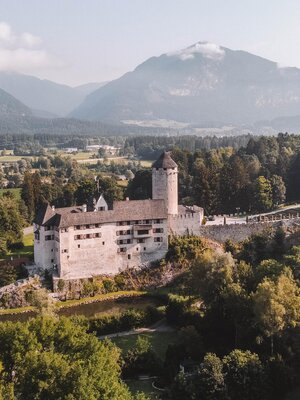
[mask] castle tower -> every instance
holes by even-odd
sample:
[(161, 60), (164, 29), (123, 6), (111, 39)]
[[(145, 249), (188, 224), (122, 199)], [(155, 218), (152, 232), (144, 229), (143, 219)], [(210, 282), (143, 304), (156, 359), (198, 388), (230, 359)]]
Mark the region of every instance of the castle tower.
[(152, 166), (152, 199), (164, 199), (166, 203), (168, 214), (174, 215), (178, 214), (178, 170), (177, 165), (171, 157), (170, 152), (164, 152)]

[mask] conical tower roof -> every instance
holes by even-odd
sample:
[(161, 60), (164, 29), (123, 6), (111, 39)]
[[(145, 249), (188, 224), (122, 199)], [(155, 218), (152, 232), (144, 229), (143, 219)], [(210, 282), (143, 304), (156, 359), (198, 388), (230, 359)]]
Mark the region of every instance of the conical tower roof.
[(152, 164), (152, 168), (158, 168), (169, 169), (176, 168), (177, 166), (177, 165), (173, 159), (171, 157), (170, 152), (166, 152), (162, 153), (160, 157)]

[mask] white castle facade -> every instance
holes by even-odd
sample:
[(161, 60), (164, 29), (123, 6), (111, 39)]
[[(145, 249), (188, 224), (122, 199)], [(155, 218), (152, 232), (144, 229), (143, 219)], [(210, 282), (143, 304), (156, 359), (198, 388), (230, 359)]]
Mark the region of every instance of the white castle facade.
[(203, 218), (203, 209), (196, 206), (189, 207), (178, 205), (178, 166), (166, 151), (152, 166), (152, 199), (146, 200), (135, 200), (117, 201), (113, 203), (112, 209), (108, 209), (105, 199), (101, 195), (92, 211), (87, 211), (87, 205), (54, 209), (49, 205), (44, 206), (37, 215), (34, 222), (34, 258), (36, 266), (42, 269), (53, 269), (58, 278), (67, 280), (85, 278), (102, 275), (113, 275), (127, 268), (133, 268), (145, 266), (164, 257), (168, 249), (168, 235), (198, 234)]

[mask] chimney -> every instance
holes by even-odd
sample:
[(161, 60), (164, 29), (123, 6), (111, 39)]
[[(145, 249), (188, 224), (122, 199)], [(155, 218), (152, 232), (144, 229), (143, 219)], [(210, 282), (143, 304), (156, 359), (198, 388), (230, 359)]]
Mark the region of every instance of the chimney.
[(87, 212), (87, 204), (83, 204), (82, 207), (82, 212)]
[(55, 211), (55, 206), (53, 204), (51, 208), (52, 208), (52, 211)]

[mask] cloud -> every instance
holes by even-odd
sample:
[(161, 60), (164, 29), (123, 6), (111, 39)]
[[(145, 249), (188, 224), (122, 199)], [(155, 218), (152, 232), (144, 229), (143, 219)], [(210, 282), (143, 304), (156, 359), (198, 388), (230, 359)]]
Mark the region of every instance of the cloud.
[(41, 48), (42, 41), (40, 37), (34, 35), (28, 32), (24, 32), (20, 34), (16, 34), (8, 23), (4, 22), (0, 22), (0, 71), (28, 72), (50, 67), (60, 66), (62, 64), (55, 57), (49, 54), (45, 49)]
[(194, 45), (182, 50), (166, 54), (169, 56), (175, 56), (179, 57), (183, 61), (187, 60), (194, 59), (196, 53), (197, 54), (201, 54), (206, 58), (214, 60), (220, 60), (224, 58), (225, 52), (219, 45), (213, 43), (207, 42), (199, 42), (195, 44)]

